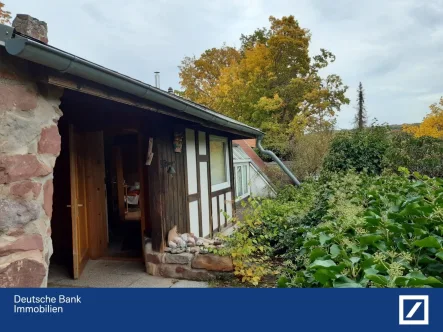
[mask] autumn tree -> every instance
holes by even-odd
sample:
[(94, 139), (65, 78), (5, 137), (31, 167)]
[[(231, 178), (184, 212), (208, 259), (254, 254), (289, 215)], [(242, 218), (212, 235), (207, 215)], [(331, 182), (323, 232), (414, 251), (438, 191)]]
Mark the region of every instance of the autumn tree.
[(0, 2), (0, 24), (10, 24), (11, 14), (10, 12), (5, 10), (4, 7), (5, 6), (4, 3)]
[(233, 118), (259, 128), (266, 132), (266, 146), (282, 151), (296, 136), (321, 126), (330, 125), (342, 105), (350, 102), (345, 96), (346, 88), (339, 76), (331, 74), (324, 78), (318, 73), (336, 58), (330, 51), (322, 49), (319, 55), (312, 57), (308, 54), (311, 36), (308, 30), (301, 28), (293, 16), (284, 17), (280, 19), (270, 16), (270, 29), (257, 29), (252, 35), (241, 35), (242, 46), (238, 49), (226, 46), (205, 51), (199, 58), (185, 58), (180, 69), (180, 77), (184, 96)]
[(354, 122), (357, 129), (362, 129), (366, 127), (367, 121), (367, 115), (366, 111), (365, 104), (364, 90), (361, 82), (360, 81), (357, 91), (357, 105), (356, 107), (357, 111)]
[(431, 111), (424, 119), (422, 123), (418, 126), (414, 125), (403, 125), (403, 131), (407, 132), (414, 135), (416, 137), (428, 136), (443, 139), (443, 96), (438, 103), (433, 104), (429, 107)]
[(186, 57), (182, 60), (180, 68), (180, 83), (186, 89), (179, 93), (181, 96), (210, 107), (212, 106), (212, 101), (215, 97), (214, 93), (214, 89), (217, 84), (223, 69), (239, 61), (240, 59), (240, 52), (234, 48), (224, 45), (220, 48), (214, 48), (206, 50), (198, 59), (194, 56), (190, 57)]

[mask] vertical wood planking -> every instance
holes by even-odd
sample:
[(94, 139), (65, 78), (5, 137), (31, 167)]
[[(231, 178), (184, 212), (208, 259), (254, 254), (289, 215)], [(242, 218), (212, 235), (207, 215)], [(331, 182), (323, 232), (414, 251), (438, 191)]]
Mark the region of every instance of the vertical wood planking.
[(207, 165), (207, 172), (206, 177), (207, 175), (208, 188), (207, 192), (208, 198), (209, 211), (210, 221), (209, 219), (210, 227), (210, 236), (213, 237), (215, 228), (214, 223), (215, 222), (213, 210), (213, 200), (211, 194), (211, 171), (210, 150), (209, 135), (208, 133), (205, 137), (206, 153), (208, 157), (207, 160), (208, 160)]
[(195, 131), (191, 129), (186, 129), (186, 154), (187, 164), (188, 186), (188, 193), (189, 195), (197, 193), (197, 171), (196, 156), (197, 152), (195, 148)]
[(197, 188), (199, 196), (198, 199), (198, 208), (199, 232), (199, 236), (202, 237), (203, 235), (202, 219), (201, 202), (201, 186), (200, 182), (201, 182), (200, 174), (199, 159), (198, 161), (199, 153), (199, 135), (195, 135), (195, 148), (196, 152), (197, 178)]
[(213, 197), (211, 198), (212, 214), (212, 222), (213, 232), (218, 231), (219, 229), (219, 220), (217, 208), (218, 206), (218, 199), (217, 197)]
[[(225, 213), (227, 212), (227, 206), (226, 197), (226, 193), (224, 193), (223, 196), (223, 200), (224, 204), (223, 208)], [(225, 224), (225, 228), (227, 225), (227, 219), (225, 215), (224, 214)]]
[(230, 192), (228, 192), (224, 195), (226, 195), (226, 211), (230, 218), (231, 216), (231, 219), (233, 215), (232, 212), (232, 204), (233, 206), (232, 193)]
[(199, 165), (200, 171), (200, 175), (201, 179), (200, 180), (201, 206), (202, 230), (202, 236), (206, 237), (212, 233), (210, 223), (210, 214), (208, 188), (208, 176), (207, 178), (208, 171), (208, 167), (207, 162), (200, 162)]
[(199, 204), (198, 200), (189, 203), (190, 223), (190, 231), (195, 234), (199, 234), (200, 227), (199, 218)]
[(224, 194), (222, 194), (218, 196), (218, 203), (219, 201), (218, 209), (220, 218), (219, 221), (220, 225), (224, 225), (226, 226), (225, 218), (223, 213), (224, 209)]
[(234, 182), (235, 171), (233, 161), (233, 149), (232, 140), (230, 139), (228, 140), (229, 154), (229, 167), (231, 170), (230, 174), (231, 192), (231, 202), (232, 200), (231, 207), (231, 214), (235, 216), (235, 208), (236, 210), (235, 203), (235, 180)]

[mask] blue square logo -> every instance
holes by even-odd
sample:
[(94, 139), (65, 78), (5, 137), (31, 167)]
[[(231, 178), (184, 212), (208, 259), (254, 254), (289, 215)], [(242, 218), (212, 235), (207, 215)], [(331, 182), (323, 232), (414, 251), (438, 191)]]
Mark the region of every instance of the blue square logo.
[(429, 295), (399, 295), (399, 325), (429, 325)]

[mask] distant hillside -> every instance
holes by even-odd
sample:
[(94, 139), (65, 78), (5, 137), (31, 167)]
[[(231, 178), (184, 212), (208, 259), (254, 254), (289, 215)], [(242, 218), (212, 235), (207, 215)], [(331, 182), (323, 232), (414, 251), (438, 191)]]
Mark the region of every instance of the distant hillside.
[[(412, 123), (408, 124), (386, 124), (390, 129), (394, 131), (402, 129), (403, 125), (412, 125), (417, 126), (421, 124), (419, 123)], [(353, 130), (355, 129), (336, 129), (338, 130), (334, 130), (337, 132)]]
[[(387, 125), (393, 130), (401, 130), (404, 124), (392, 124), (393, 125)], [(419, 123), (412, 123), (410, 124), (405, 124), (406, 125), (410, 125), (417, 126), (421, 124)]]

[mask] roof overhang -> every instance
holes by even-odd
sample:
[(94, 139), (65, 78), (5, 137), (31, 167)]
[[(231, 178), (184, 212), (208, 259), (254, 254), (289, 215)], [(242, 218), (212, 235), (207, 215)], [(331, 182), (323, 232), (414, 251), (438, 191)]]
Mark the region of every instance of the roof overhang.
[(0, 45), (4, 46), (9, 54), (53, 69), (61, 73), (67, 73), (135, 96), (144, 99), (166, 106), (175, 110), (201, 119), (216, 124), (220, 126), (219, 130), (223, 130), (223, 127), (232, 129), (242, 134), (246, 137), (259, 137), (265, 135), (262, 131), (225, 116), (209, 109), (201, 105), (167, 92), (135, 79), (91, 62), (61, 50), (24, 36), (15, 34), (13, 28), (4, 25), (0, 25)]

